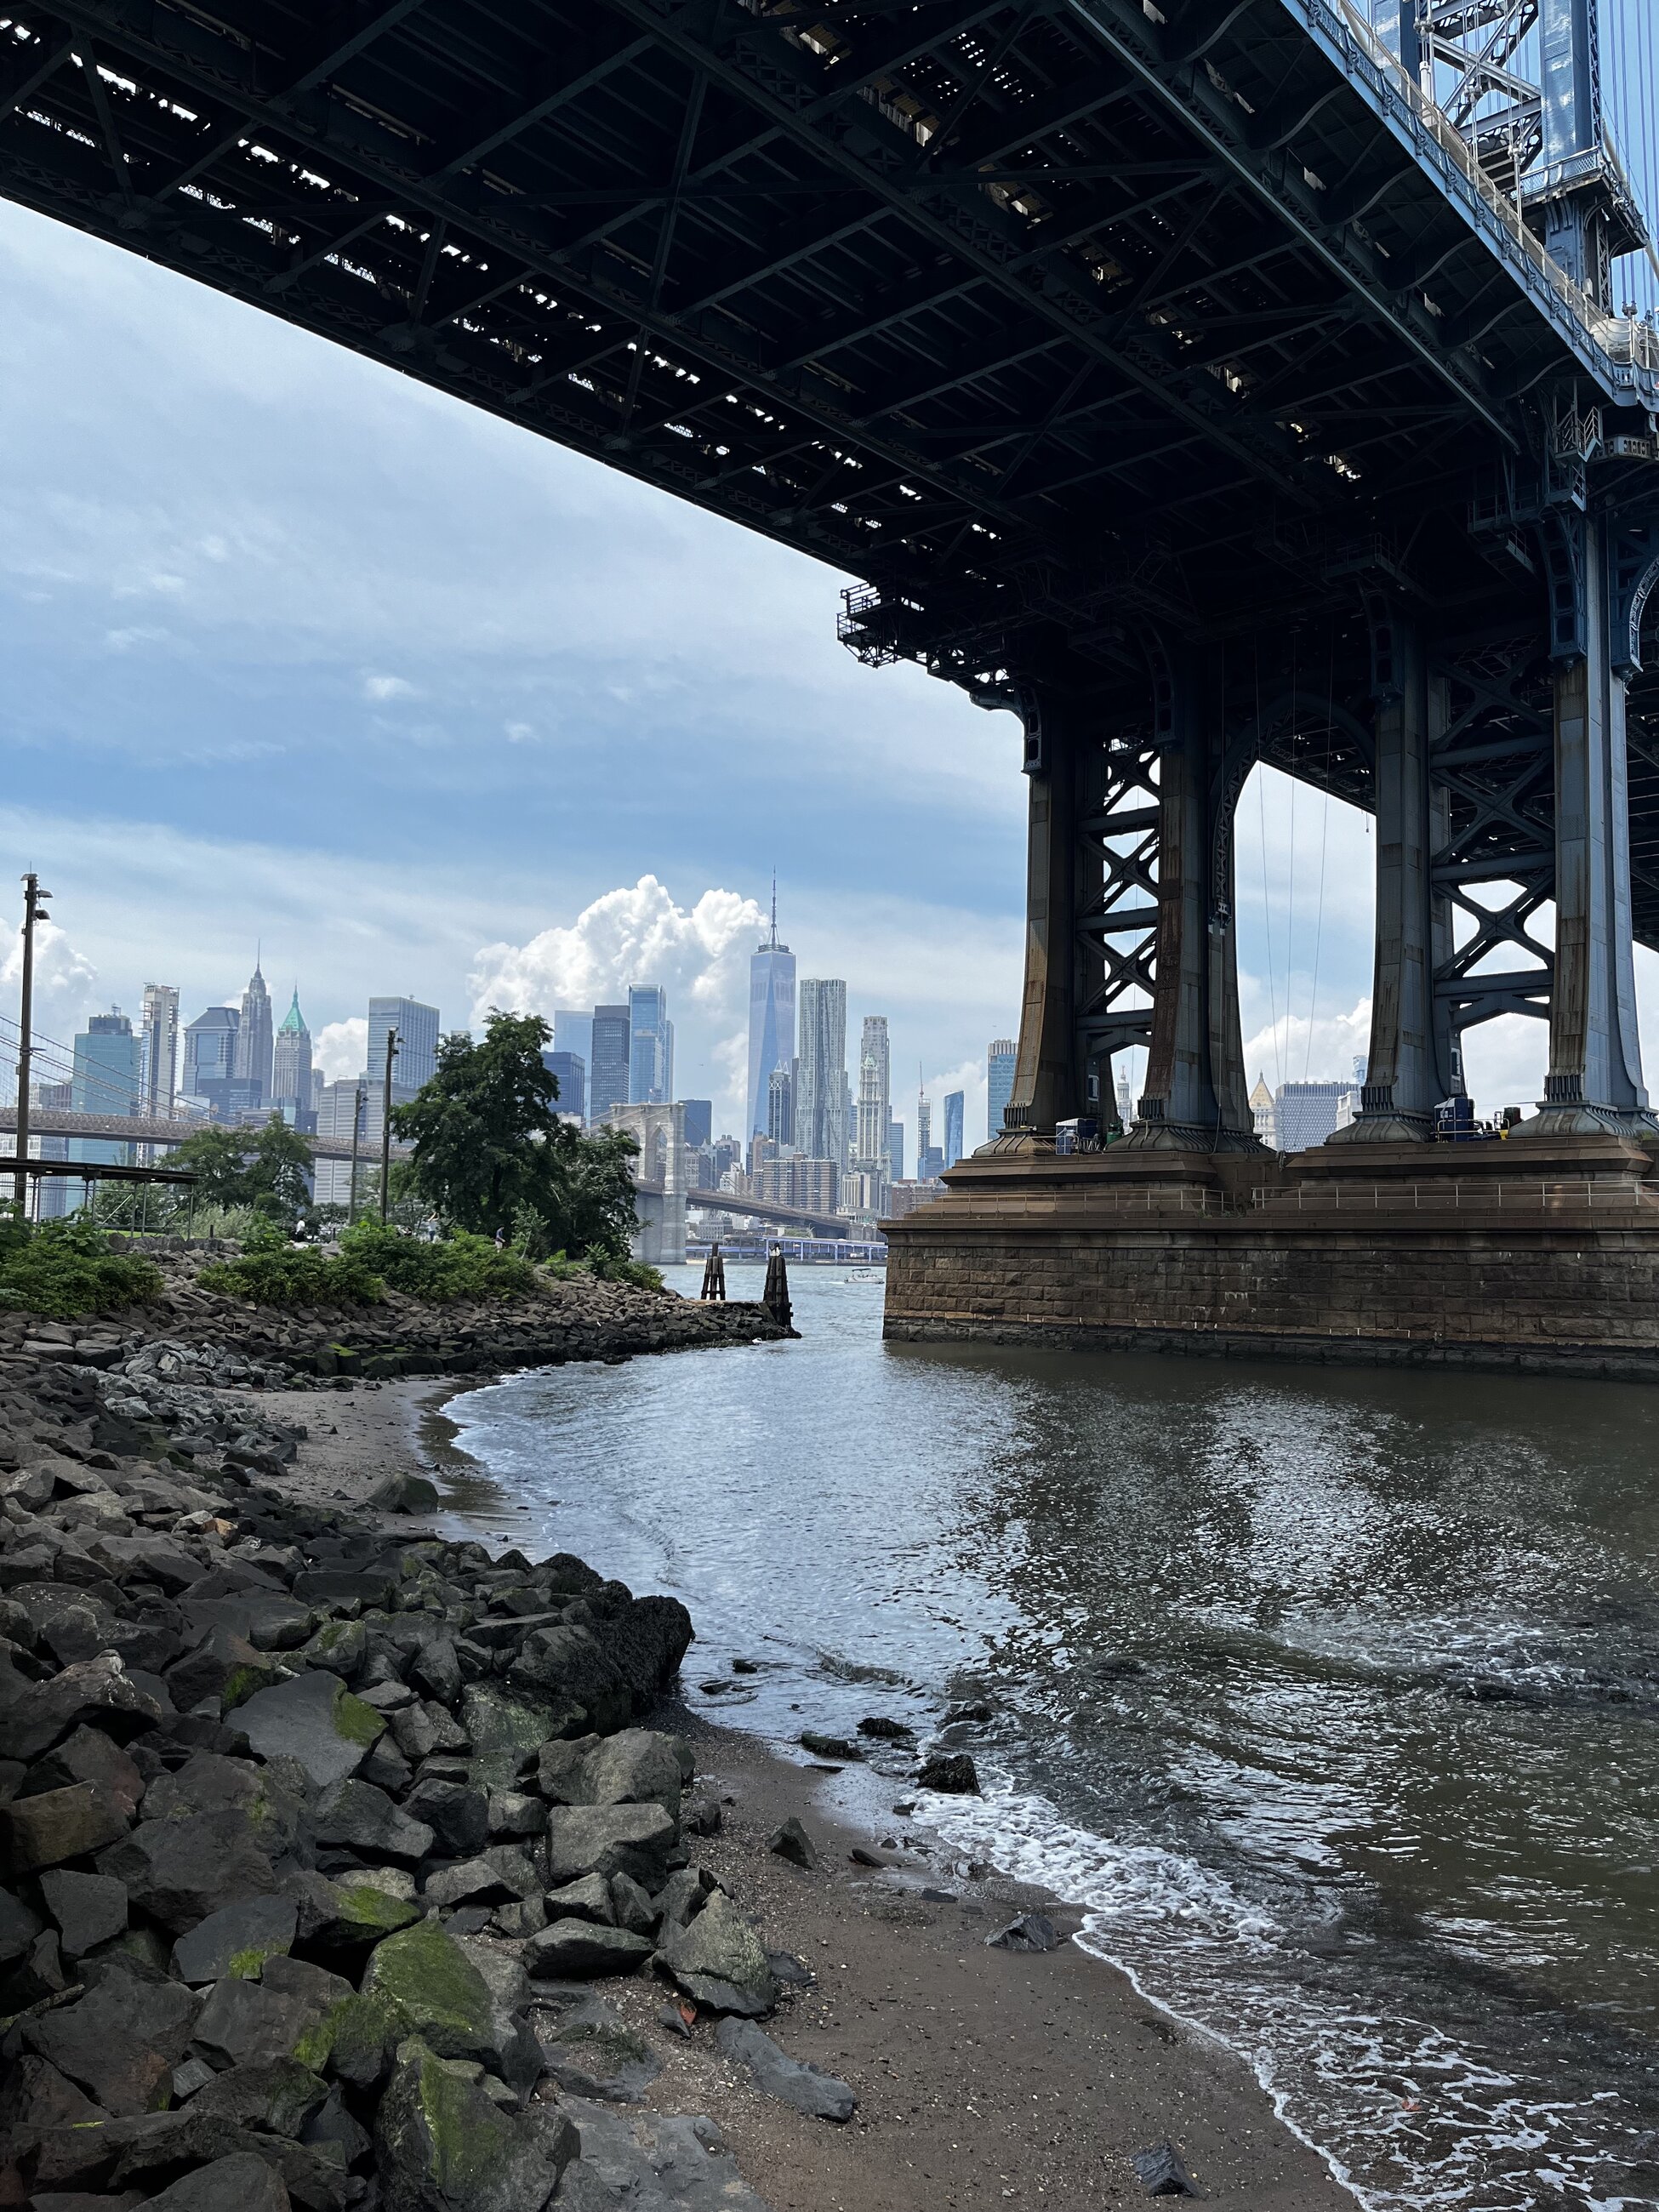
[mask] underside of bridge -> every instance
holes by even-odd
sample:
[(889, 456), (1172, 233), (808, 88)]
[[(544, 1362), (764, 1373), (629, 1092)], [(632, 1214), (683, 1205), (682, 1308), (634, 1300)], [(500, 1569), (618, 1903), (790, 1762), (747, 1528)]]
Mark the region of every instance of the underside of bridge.
[[(1255, 1278), (1218, 1256), (1270, 1186), (1244, 1100), (1233, 929), (1231, 813), (1261, 760), (1376, 813), (1377, 963), (1365, 1107), (1346, 1146), (1296, 1184), (1304, 1245), (1351, 1187), (1396, 1194), (1364, 1234), (1382, 1250), (1407, 1192), (1440, 1175), (1433, 1109), (1462, 1089), (1460, 1038), (1472, 1024), (1516, 1011), (1549, 1021), (1547, 1097), (1504, 1164), (1535, 1191), (1593, 1190), (1522, 1295), (1472, 1290), (1452, 1258), (1415, 1256), (1359, 1310), (1297, 1262), (1276, 1322), (1359, 1340), (1411, 1340), (1413, 1269), (1443, 1284), (1435, 1328), (1485, 1341), (1659, 1344), (1659, 1323), (1607, 1316), (1633, 1285), (1655, 1314), (1632, 945), (1659, 945), (1659, 681), (1643, 665), (1659, 556), (1659, 340), (1619, 312), (1619, 262), (1646, 237), (1601, 115), (1595, 0), (1379, 0), (1375, 28), (1349, 0), (515, 0), (33, 1), (0, 15), (0, 191), (819, 558), (853, 578), (842, 634), (866, 660), (910, 659), (1021, 720), (1030, 799), (1026, 990), (1009, 1126), (939, 1203), (894, 1226), (891, 1325), (916, 1330), (1092, 1325), (1248, 1332)], [(1137, 1128), (1099, 1158), (1056, 1158), (1055, 1123), (1112, 1109), (1111, 1058), (1134, 1045), (1149, 1055)], [(1178, 1216), (1188, 1272), (1140, 1268), (1115, 1216)], [(1563, 1272), (1569, 1249), (1597, 1252), (1605, 1297)]]

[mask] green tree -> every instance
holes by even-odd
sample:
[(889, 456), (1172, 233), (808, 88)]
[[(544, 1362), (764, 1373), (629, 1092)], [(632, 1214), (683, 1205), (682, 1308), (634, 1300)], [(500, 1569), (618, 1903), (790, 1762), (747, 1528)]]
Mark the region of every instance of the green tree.
[(310, 1195), (307, 1179), (313, 1164), (313, 1148), (305, 1136), (274, 1113), (259, 1132), (246, 1168), (247, 1200), (261, 1210), (289, 1222), (308, 1206)]
[(170, 1164), (197, 1176), (193, 1193), (200, 1204), (226, 1207), (245, 1206), (252, 1201), (246, 1177), (246, 1137), (228, 1128), (211, 1125), (198, 1131), (174, 1149)]
[(552, 1035), (544, 1018), (490, 1010), (482, 1042), (459, 1032), (441, 1041), (434, 1075), (413, 1101), (392, 1109), (393, 1133), (414, 1148), (399, 1182), (404, 1189), (427, 1203), (447, 1225), (489, 1237), (501, 1230), (522, 1242), (527, 1218), (542, 1225), (532, 1242), (547, 1249), (621, 1256), (635, 1224), (630, 1166), (637, 1147), (619, 1131), (584, 1138), (555, 1112), (559, 1087), (542, 1059)]
[(175, 1149), (173, 1164), (197, 1175), (194, 1194), (198, 1206), (228, 1207), (253, 1206), (270, 1218), (289, 1222), (309, 1204), (307, 1177), (313, 1164), (313, 1150), (307, 1138), (274, 1113), (256, 1133), (216, 1126), (200, 1129)]

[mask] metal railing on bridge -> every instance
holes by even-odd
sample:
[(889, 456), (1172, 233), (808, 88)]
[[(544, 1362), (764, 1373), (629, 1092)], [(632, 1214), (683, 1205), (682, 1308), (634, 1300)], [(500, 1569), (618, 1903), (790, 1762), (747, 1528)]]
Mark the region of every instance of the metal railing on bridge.
[[(1409, 74), (1351, 0), (1288, 0), (1310, 27), (1339, 48), (1350, 75), (1370, 84), (1382, 103), (1403, 106), (1414, 126), (1411, 134), (1423, 167), (1437, 175), (1450, 198), (1459, 198), (1454, 174), (1501, 228), (1511, 262), (1517, 255), (1593, 343), (1617, 365), (1659, 372), (1659, 331), (1644, 322), (1607, 316), (1528, 226), (1521, 204), (1482, 168), (1473, 149), (1437, 104)], [(1621, 177), (1625, 172), (1615, 150), (1608, 149)]]
[(1345, 1182), (1301, 1185), (1293, 1188), (1257, 1188), (1250, 1193), (1254, 1210), (1267, 1212), (1500, 1212), (1519, 1215), (1590, 1209), (1630, 1212), (1659, 1210), (1659, 1193), (1644, 1184), (1613, 1178), (1564, 1181), (1493, 1179), (1415, 1183)]

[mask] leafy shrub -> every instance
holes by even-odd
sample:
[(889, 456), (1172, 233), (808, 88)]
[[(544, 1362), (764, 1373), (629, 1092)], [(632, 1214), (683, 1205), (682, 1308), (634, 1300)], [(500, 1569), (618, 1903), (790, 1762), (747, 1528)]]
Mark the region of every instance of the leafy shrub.
[(664, 1277), (657, 1268), (646, 1262), (595, 1253), (591, 1261), (591, 1272), (599, 1279), (625, 1284), (645, 1290), (660, 1291), (665, 1288)]
[(258, 1304), (292, 1309), (379, 1304), (385, 1295), (385, 1282), (354, 1253), (326, 1256), (314, 1247), (294, 1247), (272, 1224), (256, 1224), (249, 1232), (240, 1257), (204, 1267), (198, 1279), (204, 1288)]
[(147, 1259), (111, 1252), (106, 1237), (92, 1224), (74, 1218), (32, 1226), (8, 1215), (0, 1235), (0, 1309), (33, 1313), (49, 1319), (64, 1320), (145, 1302), (161, 1295), (164, 1283), (159, 1270)]
[(538, 1287), (538, 1271), (522, 1255), (509, 1249), (498, 1250), (490, 1238), (459, 1230), (435, 1242), (418, 1241), (374, 1223), (361, 1222), (341, 1236), (341, 1249), (375, 1272), (391, 1288), (424, 1302), (442, 1303), (461, 1297), (507, 1297), (533, 1293)]

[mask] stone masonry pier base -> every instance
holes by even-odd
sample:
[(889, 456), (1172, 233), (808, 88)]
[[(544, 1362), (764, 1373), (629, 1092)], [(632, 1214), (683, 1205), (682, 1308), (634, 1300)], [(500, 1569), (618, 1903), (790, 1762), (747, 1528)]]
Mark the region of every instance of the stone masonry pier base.
[(1475, 1145), (1325, 1146), (1290, 1158), (1123, 1152), (1060, 1158), (1031, 1139), (991, 1147), (948, 1173), (948, 1195), (890, 1224), (885, 1334), (893, 1340), (1018, 1342), (1055, 1348), (1129, 1348), (1210, 1357), (1517, 1372), (1659, 1382), (1659, 1189), (1650, 1152), (1626, 1138), (1591, 1136)]

